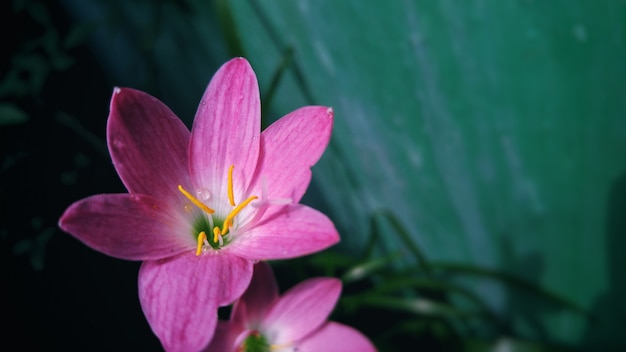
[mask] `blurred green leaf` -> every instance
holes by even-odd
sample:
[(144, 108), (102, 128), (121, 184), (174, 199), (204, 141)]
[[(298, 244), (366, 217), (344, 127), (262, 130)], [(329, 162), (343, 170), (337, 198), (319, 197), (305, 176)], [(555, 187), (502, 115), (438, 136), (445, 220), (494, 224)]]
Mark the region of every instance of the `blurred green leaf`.
[(469, 276), (474, 276), (491, 279), (534, 295), (542, 299), (546, 300), (563, 308), (571, 310), (582, 315), (588, 319), (592, 318), (592, 314), (587, 310), (564, 296), (559, 295), (549, 291), (533, 283), (501, 271), (491, 270), (470, 265), (457, 263), (432, 262), (430, 267), (436, 271), (443, 271), (449, 275)]
[(21, 239), (14, 245), (13, 250), (14, 254), (19, 255), (27, 255), (34, 271), (39, 271), (43, 270), (44, 266), (46, 247), (56, 230), (54, 227), (48, 227), (42, 231), (34, 238)]
[(385, 255), (367, 260), (351, 267), (342, 275), (342, 280), (347, 283), (349, 283), (360, 280), (364, 278), (370, 277), (374, 274), (383, 271), (390, 271), (390, 264), (400, 259), (401, 253), (389, 253)]
[(463, 318), (472, 317), (482, 317), (485, 313), (478, 311), (464, 310), (460, 309), (453, 305), (443, 303), (438, 301), (423, 297), (407, 298), (383, 296), (371, 294), (363, 294), (359, 295), (348, 295), (342, 298), (342, 302), (346, 305), (347, 309), (355, 310), (364, 307), (370, 307), (381, 308), (420, 315), (429, 316)]
[(88, 37), (93, 34), (99, 24), (93, 23), (80, 23), (73, 26), (63, 41), (63, 49), (71, 49), (79, 46), (86, 43)]
[(575, 350), (561, 346), (556, 346), (539, 342), (521, 340), (509, 337), (500, 337), (494, 340), (484, 340), (470, 339), (464, 342), (464, 351), (473, 352), (500, 352), (504, 351), (511, 352), (558, 352), (575, 351)]
[[(626, 346), (626, 337), (615, 328), (624, 324), (626, 286), (620, 273), (626, 261), (615, 249), (626, 246), (624, 221), (612, 220), (607, 227), (607, 215), (614, 212), (610, 198), (626, 198), (626, 164), (626, 99), (624, 93), (626, 45), (626, 3), (615, 0), (592, 4), (584, 1), (530, 2), (389, 2), (325, 1), (275, 2), (255, 0), (235, 0), (230, 3), (244, 49), (258, 75), (261, 87), (267, 87), (286, 47), (293, 48), (293, 62), (277, 89), (271, 110), (276, 118), (304, 104), (331, 105), (335, 112), (335, 127), (329, 148), (313, 171), (319, 201), (336, 223), (342, 235), (341, 249), (358, 254), (367, 244), (371, 215), (392, 213), (374, 246), (379, 253), (410, 252), (400, 264), (412, 268), (424, 254), (429, 260), (465, 263), (488, 270), (511, 273), (550, 293), (572, 309), (565, 310), (539, 305), (499, 284), (472, 280), (466, 283), (496, 311), (509, 316), (520, 335), (576, 345), (600, 340)], [(597, 326), (580, 315), (573, 307), (597, 311), (603, 323)], [(525, 328), (530, 320), (537, 331)]]
[(29, 115), (19, 107), (14, 104), (6, 102), (0, 102), (0, 126), (9, 125), (19, 124), (27, 122), (29, 119)]

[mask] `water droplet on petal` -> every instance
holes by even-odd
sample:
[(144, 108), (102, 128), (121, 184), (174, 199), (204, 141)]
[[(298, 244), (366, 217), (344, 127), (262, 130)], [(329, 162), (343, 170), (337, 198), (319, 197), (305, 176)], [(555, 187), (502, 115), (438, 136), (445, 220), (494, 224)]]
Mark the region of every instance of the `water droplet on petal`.
[(183, 208), (186, 212), (190, 213), (191, 212), (193, 208), (191, 204), (187, 203), (188, 204), (185, 204)]
[(202, 201), (205, 201), (211, 198), (211, 193), (208, 189), (202, 188), (201, 188), (195, 193), (197, 194), (197, 198)]
[(118, 139), (114, 139), (112, 142), (113, 146), (117, 147), (115, 148), (120, 148), (124, 146), (124, 144), (122, 140)]

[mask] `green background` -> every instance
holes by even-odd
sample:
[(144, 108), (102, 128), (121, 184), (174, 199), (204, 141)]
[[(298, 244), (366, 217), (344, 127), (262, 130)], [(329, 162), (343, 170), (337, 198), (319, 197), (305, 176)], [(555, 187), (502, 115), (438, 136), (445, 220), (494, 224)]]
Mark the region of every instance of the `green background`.
[[(469, 263), (513, 273), (595, 312), (600, 320), (590, 323), (569, 312), (529, 302), (514, 293), (480, 282), (472, 286), (500, 313), (512, 318), (524, 334), (536, 338), (544, 334), (557, 341), (573, 343), (583, 340), (626, 341), (620, 331), (626, 321), (625, 289), (622, 271), (626, 259), (624, 222), (626, 126), (626, 57), (625, 36), (626, 4), (615, 1), (479, 1), (391, 1), (330, 1), (270, 2), (233, 1), (232, 7), (238, 33), (263, 85), (286, 49), (291, 47), (314, 103), (333, 106), (337, 118), (331, 147), (314, 170), (315, 181), (342, 233), (342, 246), (348, 251), (363, 245), (371, 215), (379, 211), (392, 211), (429, 259)], [(286, 112), (303, 103), (286, 82), (276, 94), (276, 108)], [(385, 250), (401, 249), (402, 243), (391, 231), (385, 231), (378, 245)]]

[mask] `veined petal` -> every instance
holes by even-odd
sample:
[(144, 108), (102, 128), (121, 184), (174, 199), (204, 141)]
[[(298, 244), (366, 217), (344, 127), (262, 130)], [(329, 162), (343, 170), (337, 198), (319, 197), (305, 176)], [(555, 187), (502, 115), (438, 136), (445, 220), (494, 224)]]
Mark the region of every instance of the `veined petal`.
[(189, 223), (162, 201), (146, 195), (134, 194), (104, 194), (91, 196), (76, 202), (69, 206), (59, 220), (60, 228), (75, 237), (89, 247), (93, 249), (113, 257), (130, 260), (153, 260), (169, 257), (185, 251), (192, 251), (195, 246)]
[[(221, 199), (226, 199), (227, 173), (230, 166), (234, 164), (233, 183), (236, 188), (243, 190), (247, 189), (253, 175), (257, 162), (259, 150), (260, 120), (260, 102), (258, 85), (256, 77), (248, 62), (242, 58), (235, 58), (224, 64), (216, 73), (211, 80), (202, 98), (194, 120), (190, 145), (190, 172), (195, 188), (206, 188), (219, 193)], [(235, 199), (238, 203), (244, 195), (235, 193)]]
[(238, 351), (235, 344), (239, 336), (244, 330), (242, 327), (237, 325), (230, 322), (222, 321), (218, 321), (213, 338), (208, 346), (202, 352), (233, 352)]
[(339, 235), (331, 220), (324, 214), (307, 206), (299, 204), (282, 205), (281, 211), (276, 211), (259, 223), (237, 235), (228, 247), (232, 253), (249, 259), (284, 259), (297, 257), (320, 251), (339, 242)]
[(373, 352), (377, 351), (376, 347), (372, 344), (370, 340), (357, 330), (349, 326), (334, 322), (328, 322), (322, 326), (319, 330), (307, 337), (298, 344), (298, 352), (316, 352), (320, 351), (333, 352)]
[(325, 322), (333, 309), (340, 295), (342, 286), (340, 280), (335, 278), (313, 278), (302, 282), (285, 292), (266, 314), (263, 324), (263, 331), (273, 344), (281, 345), (291, 343), (299, 340), (315, 330)]
[(177, 185), (181, 184), (186, 187), (190, 185), (187, 153), (190, 135), (189, 130), (179, 118), (165, 105), (157, 99), (143, 92), (128, 88), (115, 88), (111, 101), (109, 118), (107, 124), (107, 141), (113, 163), (122, 181), (130, 193), (146, 194), (163, 200), (178, 199), (180, 195), (177, 189)]
[(212, 338), (217, 322), (217, 307), (230, 304), (242, 294), (250, 281), (252, 273), (252, 261), (226, 255), (216, 251), (197, 256), (184, 254), (168, 260), (154, 261), (146, 261), (142, 264), (139, 274), (139, 298), (144, 313), (153, 331), (157, 335), (167, 351), (198, 351), (205, 347)]
[(258, 327), (264, 315), (269, 308), (279, 296), (279, 289), (271, 267), (268, 263), (262, 261), (255, 264), (252, 279), (247, 289), (241, 298), (237, 300), (233, 308), (231, 316), (231, 321), (250, 328)]
[(255, 188), (249, 193), (254, 194), (261, 194), (261, 187), (266, 186), (268, 197), (273, 198), (290, 198), (295, 204), (302, 198), (310, 182), (311, 176), (311, 167), (318, 161), (329, 142), (333, 125), (333, 112), (331, 108), (320, 106), (307, 106), (291, 112), (275, 122), (263, 131), (261, 135), (261, 153), (253, 184)]

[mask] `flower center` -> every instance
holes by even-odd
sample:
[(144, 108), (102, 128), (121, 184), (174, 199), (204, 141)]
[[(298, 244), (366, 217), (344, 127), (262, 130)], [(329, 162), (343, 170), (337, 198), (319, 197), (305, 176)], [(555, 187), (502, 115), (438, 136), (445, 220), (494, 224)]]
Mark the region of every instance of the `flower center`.
[[(233, 175), (234, 165), (231, 165), (228, 171), (227, 191), (229, 203), (233, 208), (222, 222), (222, 226), (217, 225), (213, 226), (212, 215), (215, 211), (215, 210), (207, 206), (182, 187), (182, 185), (178, 185), (178, 190), (190, 201), (209, 216), (209, 226), (207, 226), (206, 221), (202, 221), (202, 227), (208, 228), (212, 228), (210, 235), (212, 235), (213, 242), (212, 243), (216, 245), (214, 248), (220, 248), (223, 244), (223, 237), (232, 233), (231, 228), (233, 227), (235, 218), (245, 207), (258, 198), (257, 196), (251, 196), (238, 205), (235, 203), (233, 185)], [(196, 255), (200, 255), (203, 249), (210, 245), (205, 231), (199, 231), (197, 238), (197, 244)]]
[(238, 352), (270, 352), (271, 348), (269, 344), (263, 335), (256, 331), (253, 331), (245, 338), (239, 347)]
[(239, 346), (236, 352), (263, 352), (286, 351), (295, 351), (298, 349), (291, 343), (277, 344), (273, 344), (268, 341), (267, 337), (262, 334), (256, 330), (250, 330)]

